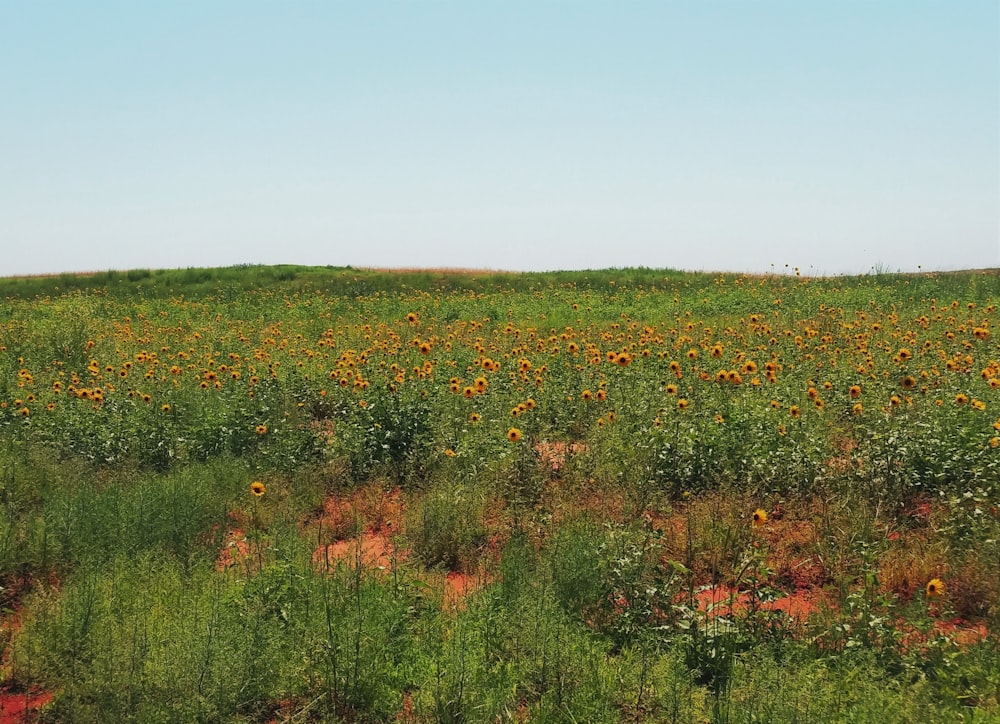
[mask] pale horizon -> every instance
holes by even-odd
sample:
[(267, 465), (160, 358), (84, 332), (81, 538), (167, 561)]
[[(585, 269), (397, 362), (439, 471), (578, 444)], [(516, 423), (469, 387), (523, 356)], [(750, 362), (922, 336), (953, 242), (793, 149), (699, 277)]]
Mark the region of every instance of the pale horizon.
[(460, 268), (538, 271), (640, 267), (764, 274), (795, 269), (808, 276), (995, 268), (1000, 266), (1000, 6), (996, 2), (690, 3), (338, 3), (276, 5), (226, 2), (149, 5), (56, 2), (0, 6), (0, 89), (6, 104), (0, 119), (0, 276), (265, 264), (402, 268)]

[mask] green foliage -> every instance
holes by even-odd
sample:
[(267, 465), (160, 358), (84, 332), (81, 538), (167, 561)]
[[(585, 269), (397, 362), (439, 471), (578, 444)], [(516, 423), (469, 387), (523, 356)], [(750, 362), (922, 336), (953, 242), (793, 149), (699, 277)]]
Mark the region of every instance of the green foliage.
[[(43, 688), (56, 695), (42, 719), (73, 721), (448, 721), (986, 721), (1000, 714), (997, 628), (1000, 552), (1000, 366), (995, 345), (1000, 276), (992, 272), (818, 279), (697, 274), (642, 268), (536, 274), (245, 266), (220, 269), (141, 270), (0, 281), (0, 606), (18, 612), (22, 626), (0, 625), (7, 691)], [(393, 527), (374, 521), (361, 492), (370, 489), (393, 500)], [(442, 568), (476, 574), (477, 589), (463, 597), (441, 585)], [(384, 535), (392, 563), (379, 566), (357, 544)], [(813, 596), (813, 614), (789, 613), (803, 592)], [(765, 526), (751, 527), (757, 507), (770, 516)], [(931, 577), (942, 583), (941, 597), (924, 590)], [(357, 556), (334, 556), (347, 543)]]

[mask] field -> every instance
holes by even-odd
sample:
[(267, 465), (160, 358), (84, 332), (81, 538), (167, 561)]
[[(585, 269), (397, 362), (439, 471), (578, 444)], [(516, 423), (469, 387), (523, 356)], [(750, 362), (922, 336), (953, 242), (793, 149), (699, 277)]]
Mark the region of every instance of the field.
[(521, 274), (443, 270), (394, 272), (345, 268), (243, 267), (0, 279), (0, 721), (243, 722), (1000, 721), (1000, 313), (1000, 276), (996, 271), (824, 278), (703, 274), (647, 269)]

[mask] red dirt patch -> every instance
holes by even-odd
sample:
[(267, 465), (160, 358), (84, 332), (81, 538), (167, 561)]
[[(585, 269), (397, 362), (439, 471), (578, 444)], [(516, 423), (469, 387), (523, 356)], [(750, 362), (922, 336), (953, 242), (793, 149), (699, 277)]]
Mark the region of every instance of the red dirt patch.
[(406, 552), (398, 550), (389, 534), (385, 531), (369, 530), (354, 538), (342, 540), (326, 545), (319, 546), (313, 553), (313, 562), (328, 569), (334, 566), (337, 561), (346, 561), (352, 566), (360, 562), (363, 567), (385, 569), (391, 568), (393, 561), (406, 557)]
[[(396, 548), (394, 536), (403, 530), (405, 507), (402, 493), (398, 488), (387, 492), (379, 484), (360, 488), (345, 496), (330, 496), (324, 503), (323, 510), (315, 524), (319, 527), (319, 540), (333, 538), (332, 542), (322, 543), (314, 550), (313, 562), (328, 569), (340, 561), (347, 561), (351, 566), (359, 562), (362, 566), (389, 570), (395, 560), (405, 559), (409, 552)], [(364, 530), (357, 529), (364, 524)]]
[(559, 471), (566, 462), (567, 454), (571, 457), (586, 451), (588, 447), (584, 444), (576, 442), (567, 443), (557, 441), (553, 442), (541, 441), (534, 446), (539, 459), (540, 464), (554, 473)]
[(256, 553), (256, 546), (251, 543), (241, 529), (233, 528), (227, 531), (224, 543), (216, 562), (216, 569), (222, 571), (240, 563), (248, 562)]
[(324, 534), (328, 533), (334, 540), (350, 537), (357, 534), (362, 525), (369, 530), (392, 532), (402, 530), (404, 519), (404, 504), (402, 492), (397, 488), (387, 492), (379, 485), (370, 485), (355, 490), (346, 496), (332, 495), (325, 500), (321, 514), (313, 522), (320, 527), (320, 532)]
[(41, 710), (51, 702), (53, 698), (52, 693), (30, 689), (23, 692), (0, 691), (0, 724), (15, 724), (38, 720)]
[[(791, 620), (802, 622), (813, 614), (830, 607), (830, 598), (824, 591), (815, 589), (801, 589), (773, 600), (757, 602), (758, 611), (783, 611)], [(694, 594), (698, 609), (705, 612), (709, 617), (722, 616), (731, 616), (745, 613), (751, 608), (751, 594), (747, 591), (743, 591), (722, 585), (708, 588)]]
[(470, 575), (465, 573), (452, 571), (448, 573), (445, 579), (444, 595), (441, 607), (446, 610), (465, 610), (465, 599), (471, 594), (480, 589), (489, 582), (485, 576), (479, 575)]

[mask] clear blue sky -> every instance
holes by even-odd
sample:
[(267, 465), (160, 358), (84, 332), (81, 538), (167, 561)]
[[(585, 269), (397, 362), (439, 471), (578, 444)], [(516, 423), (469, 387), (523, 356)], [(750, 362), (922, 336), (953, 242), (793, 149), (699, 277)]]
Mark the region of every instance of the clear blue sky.
[(0, 275), (69, 271), (275, 263), (539, 270), (642, 266), (762, 272), (797, 265), (805, 274), (1000, 266), (1000, 2), (984, 1), (850, 0), (595, 2), (496, 1), (136, 2), (0, 0)]

